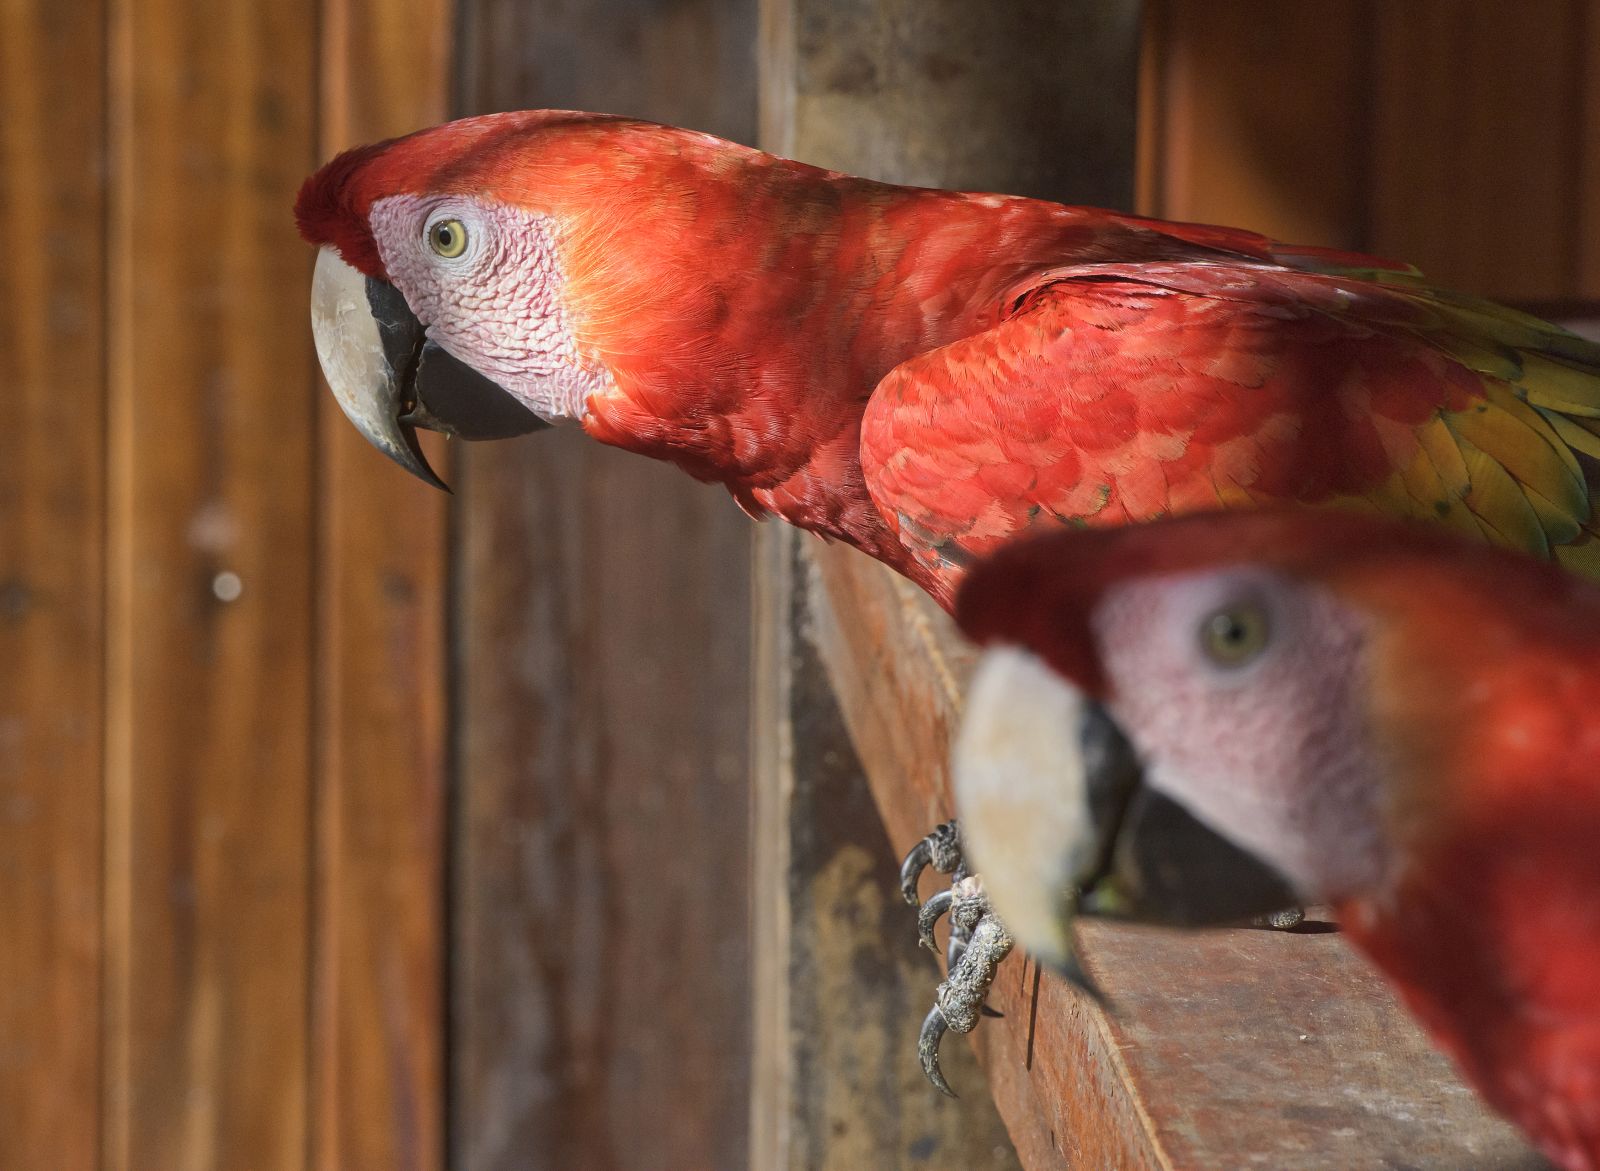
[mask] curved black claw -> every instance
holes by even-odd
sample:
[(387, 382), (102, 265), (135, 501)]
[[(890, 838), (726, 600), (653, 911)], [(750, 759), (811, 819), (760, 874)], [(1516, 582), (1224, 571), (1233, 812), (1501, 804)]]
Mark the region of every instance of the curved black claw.
[(917, 888), (922, 871), (931, 865), (939, 873), (954, 873), (962, 864), (957, 821), (951, 820), (937, 826), (908, 852), (901, 866), (901, 892), (908, 905), (915, 907), (920, 905)]
[[(987, 910), (987, 902), (977, 878), (966, 879), (954, 889), (950, 909), (952, 930), (961, 930), (966, 938), (958, 960), (935, 991), (935, 1005), (923, 1022), (918, 1045), (919, 1058), (926, 1076), (940, 1091), (955, 1097), (938, 1067), (938, 1045), (947, 1031), (969, 1033), (977, 1026), (982, 1015), (999, 1015), (988, 1012), (983, 1004), (997, 969), (1013, 947), (1011, 936), (999, 919)], [(930, 922), (939, 915), (923, 913)]]
[(935, 1005), (928, 1013), (920, 1030), (918, 1042), (918, 1055), (924, 1074), (937, 1090), (951, 1098), (958, 1097), (942, 1074), (939, 1058), (939, 1047), (948, 1025), (939, 1007)]
[[(934, 930), (937, 920), (950, 910), (955, 898), (953, 890), (947, 889), (938, 892), (922, 905), (918, 915), (918, 932), (920, 945), (937, 952)], [(959, 959), (959, 953), (947, 957), (947, 966), (953, 966)], [(951, 947), (954, 954), (955, 945), (954, 934), (952, 937)]]

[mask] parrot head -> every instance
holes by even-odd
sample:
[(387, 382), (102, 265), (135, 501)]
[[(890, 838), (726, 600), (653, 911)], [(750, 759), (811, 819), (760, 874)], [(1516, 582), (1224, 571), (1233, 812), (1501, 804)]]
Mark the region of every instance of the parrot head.
[(1346, 513), (1268, 510), (1207, 514), (1123, 528), (1063, 532), (1012, 545), (970, 572), (957, 601), (962, 630), (984, 647), (955, 756), (956, 792), (964, 841), (998, 911), (1024, 945), (1044, 960), (1070, 964), (1072, 915), (1094, 913), (1185, 925), (1231, 922), (1307, 901), (1341, 902), (1393, 891), (1404, 872), (1489, 801), (1487, 784), (1474, 791), (1462, 778), (1487, 759), (1506, 757), (1505, 727), (1526, 731), (1528, 700), (1507, 690), (1511, 663), (1535, 671), (1543, 653), (1570, 656), (1575, 645), (1600, 651), (1600, 603), (1590, 589), (1545, 563), (1467, 544), (1432, 527)]
[(1466, 542), (1440, 528), (1344, 512), (1241, 510), (1100, 530), (1065, 531), (1007, 547), (969, 572), (957, 600), (957, 622), (984, 647), (953, 761), (963, 844), (996, 910), (1026, 949), (1073, 977), (1072, 921), (1083, 913), (1187, 925), (1222, 923), (1313, 900), (1333, 905), (1345, 933), (1389, 978), (1405, 1002), (1491, 1104), (1524, 1127), (1562, 1168), (1600, 1168), (1600, 760), (1600, 589), (1543, 561)]
[(418, 427), (470, 439), (509, 437), (547, 426), (570, 413), (583, 373), (565, 317), (560, 270), (554, 259), (555, 214), (527, 199), (538, 187), (522, 181), (535, 144), (568, 126), (602, 120), (551, 112), (473, 118), (345, 152), (305, 181), (294, 210), (302, 235), (319, 249), (313, 280), (311, 315), (316, 348), (323, 371), (343, 412), (369, 442), (409, 471), (440, 487), (416, 440)]
[[(374, 446), (418, 476), (439, 485), (415, 441), (418, 427), (472, 440), (509, 437), (582, 417), (591, 394), (606, 390), (611, 373), (580, 328), (601, 319), (636, 316), (639, 303), (662, 304), (660, 276), (647, 263), (665, 253), (662, 237), (678, 234), (701, 163), (755, 154), (708, 136), (609, 116), (560, 111), (526, 111), (464, 119), (341, 154), (304, 182), (294, 210), (302, 236), (318, 247), (311, 306), (316, 348), (324, 373), (345, 415)], [(587, 298), (575, 275), (580, 269), (609, 299)]]

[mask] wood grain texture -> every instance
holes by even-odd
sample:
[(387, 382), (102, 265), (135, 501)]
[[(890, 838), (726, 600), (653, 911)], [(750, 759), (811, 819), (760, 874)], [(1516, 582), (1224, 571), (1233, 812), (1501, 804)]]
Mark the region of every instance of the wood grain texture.
[(1600, 299), (1600, 0), (1572, 0), (1577, 7), (1576, 28), (1577, 70), (1580, 84), (1578, 130), (1578, 230), (1576, 294), (1584, 299)]
[(1126, 0), (1099, 3), (1023, 0), (993, 7), (950, 0), (763, 0), (763, 148), (890, 182), (979, 189), (1123, 208), (1131, 206), (1139, 4)]
[(756, 1076), (752, 1091), (751, 1169), (811, 1168), (928, 1171), (1008, 1171), (1018, 1164), (967, 1046), (951, 1045), (945, 1071), (972, 1091), (955, 1102), (931, 1092), (914, 1057), (919, 1026), (931, 1002), (937, 967), (917, 945), (911, 915), (899, 897), (895, 855), (885, 836), (829, 682), (808, 633), (812, 625), (802, 545), (814, 539), (776, 524), (759, 536), (755, 746), (756, 750)]
[(6, 259), (0, 266), (0, 379), (7, 401), (7, 424), (0, 432), (0, 772), (0, 1149), (0, 1171), (84, 1171), (99, 1165), (103, 633), (104, 415), (104, 11), (94, 0), (68, 10), (50, 0), (7, 0), (0, 13), (0, 216), (9, 227)]
[(738, 1167), (744, 1158), (748, 1028), (746, 731), (748, 523), (708, 489), (683, 484), (674, 471), (594, 447), (581, 434), (556, 434), (474, 451), (461, 470), (464, 558), (460, 568), (462, 811), (457, 857), (456, 1160), (464, 1169)]
[(1147, 85), (1141, 100), (1141, 211), (1152, 216), (1246, 227), (1286, 240), (1352, 248), (1362, 246), (1366, 235), (1373, 4), (1365, 0), (1319, 0), (1285, 5), (1274, 0), (1148, 0), (1145, 54)]
[[(324, 1171), (436, 1171), (445, 1165), (447, 742), (446, 606), (448, 497), (408, 476), (368, 446), (324, 391), (319, 396), (317, 772), (312, 1100), (313, 1166)], [(323, 0), (320, 155), (442, 121), (449, 115), (451, 0)]]
[(1375, 33), (1374, 113), (1369, 247), (1380, 254), (1403, 257), (1443, 283), (1507, 299), (1549, 300), (1572, 296), (1577, 291), (1579, 170), (1578, 138), (1582, 72), (1582, 8), (1571, 0), (1511, 0), (1465, 5), (1448, 0), (1416, 0), (1378, 6)]
[[(457, 674), (459, 821), (454, 846), (453, 1165), (463, 1170), (737, 1168), (746, 1162), (749, 1016), (747, 720), (750, 523), (721, 491), (687, 481), (677, 470), (561, 433), (462, 449), (458, 479)], [(749, 141), (753, 136), (753, 10), (740, 0), (649, 0), (535, 8), (476, 0), (464, 6), (461, 57), (466, 111), (559, 105), (643, 116)]]
[(112, 132), (109, 624), (107, 1049), (105, 1166), (111, 1171), (303, 1168), (307, 1150), (311, 565), (313, 390), (303, 294), (311, 265), (285, 210), (315, 151), (315, 4), (306, 0), (261, 5), (244, 1), (112, 0)]
[[(1082, 955), (1117, 1011), (1105, 1017), (1047, 973), (1040, 977), (1019, 954), (1003, 964), (989, 1001), (1006, 1016), (980, 1025), (973, 1040), (1024, 1167), (1031, 1171), (1068, 1166), (1135, 1168), (1289, 1166), (1304, 1170), (1397, 1166), (1444, 1171), (1465, 1166), (1510, 1171), (1543, 1167), (1508, 1125), (1486, 1113), (1368, 967), (1333, 934), (1288, 934), (1244, 929), (1180, 933), (1094, 923), (1084, 930)], [(820, 581), (812, 599), (816, 638), (895, 850), (906, 850), (930, 825), (951, 815), (946, 761), (971, 656), (943, 614), (911, 585), (852, 551), (813, 546)]]
[(1560, 306), (1600, 291), (1600, 217), (1594, 195), (1600, 140), (1593, 33), (1600, 23), (1593, 0), (1547, 0), (1461, 4), (1446, 0), (1384, 5), (1367, 0), (1321, 0), (1288, 6), (1267, 0), (1151, 0), (1145, 94), (1141, 104), (1141, 211), (1167, 217), (1246, 226), (1288, 240), (1357, 248), (1415, 263), (1438, 282), (1526, 304)]

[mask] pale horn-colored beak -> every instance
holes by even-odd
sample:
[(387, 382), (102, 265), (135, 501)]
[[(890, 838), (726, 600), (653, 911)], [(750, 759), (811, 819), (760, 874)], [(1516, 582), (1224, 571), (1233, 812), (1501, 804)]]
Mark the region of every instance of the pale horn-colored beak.
[(344, 414), (374, 447), (428, 484), (449, 490), (430, 468), (416, 439), (418, 426), (471, 440), (511, 437), (549, 426), (510, 393), (431, 342), (401, 293), (392, 284), (363, 274), (326, 246), (319, 253), (313, 279), (310, 318), (321, 368)]
[(312, 283), (311, 318), (317, 354), (325, 377), (344, 415), (373, 446), (411, 473), (436, 487), (447, 487), (428, 465), (417, 441), (414, 427), (400, 422), (405, 409), (402, 385), (422, 343), (422, 328), (408, 309), (404, 316), (381, 324), (368, 290), (375, 282), (345, 262), (331, 247), (320, 249)]
[(1121, 806), (1138, 781), (1138, 766), (1125, 742), (1101, 709), (1027, 650), (999, 645), (984, 653), (974, 676), (953, 757), (954, 790), (964, 849), (994, 908), (1017, 941), (1036, 958), (1061, 971), (1074, 972), (1073, 927), (1080, 885), (1101, 870)]

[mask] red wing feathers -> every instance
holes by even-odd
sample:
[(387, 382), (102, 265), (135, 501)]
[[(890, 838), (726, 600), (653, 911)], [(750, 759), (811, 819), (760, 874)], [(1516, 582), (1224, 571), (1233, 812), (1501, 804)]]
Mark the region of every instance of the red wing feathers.
[(1566, 363), (1594, 354), (1577, 338), (1497, 307), (1436, 293), (1395, 272), (1396, 283), (1372, 283), (1350, 275), (1210, 263), (1098, 265), (1049, 273), (1050, 283), (1019, 300), (1020, 311), (993, 328), (904, 362), (881, 381), (869, 405), (862, 434), (863, 467), (876, 504), (924, 566), (945, 575), (1030, 526), (1043, 523), (1120, 524), (1206, 508), (1287, 503), (1338, 505), (1441, 520), (1483, 540), (1545, 554), (1581, 537), (1590, 519), (1587, 486), (1564, 427), (1589, 438), (1600, 390), (1594, 371)]

